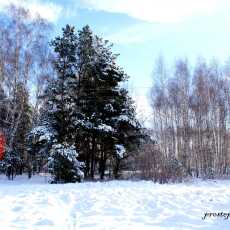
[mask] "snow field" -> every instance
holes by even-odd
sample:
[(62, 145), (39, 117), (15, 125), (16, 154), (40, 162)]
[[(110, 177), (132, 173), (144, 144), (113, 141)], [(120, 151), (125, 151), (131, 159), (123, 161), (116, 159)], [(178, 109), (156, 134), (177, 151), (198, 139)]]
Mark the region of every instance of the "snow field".
[(227, 221), (220, 217), (212, 217), (202, 221), (202, 218), (206, 212), (230, 212), (230, 181), (196, 181), (183, 184), (175, 184), (161, 185), (150, 182), (142, 181), (137, 182), (125, 181), (97, 182), (87, 182), (79, 184), (62, 184), (56, 185), (46, 184), (44, 177), (34, 177), (29, 181), (21, 177), (17, 177), (15, 181), (8, 181), (2, 178), (0, 180), (0, 229), (7, 230), (15, 229), (30, 230), (50, 230), (48, 229), (62, 230), (164, 230), (205, 229), (209, 230), (230, 229), (230, 217)]

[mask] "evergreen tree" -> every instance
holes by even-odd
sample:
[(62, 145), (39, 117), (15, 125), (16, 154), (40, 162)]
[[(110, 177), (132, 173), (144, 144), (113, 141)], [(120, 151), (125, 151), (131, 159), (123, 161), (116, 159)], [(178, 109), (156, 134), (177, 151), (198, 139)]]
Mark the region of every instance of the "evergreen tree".
[(77, 49), (76, 40), (76, 36), (74, 33), (74, 28), (68, 25), (63, 30), (63, 37), (58, 37), (53, 41), (51, 43), (56, 54), (56, 59), (54, 64), (57, 72), (57, 78), (50, 83), (44, 96), (44, 100), (46, 101), (44, 115), (41, 119), (40, 124), (41, 124), (40, 128), (36, 126), (32, 133), (33, 139), (39, 140), (35, 143), (38, 147), (38, 151), (45, 150), (46, 154), (48, 151), (49, 163), (48, 161), (53, 177), (53, 182), (74, 182), (82, 180), (82, 174), (80, 168), (81, 166), (77, 159), (78, 154), (74, 146), (75, 136), (74, 127), (72, 123), (74, 112), (73, 113), (74, 105), (73, 107), (74, 100), (73, 96), (76, 85), (76, 47)]
[[(22, 161), (22, 163), (24, 166), (27, 160), (26, 141), (26, 136), (28, 132), (31, 128), (32, 116), (32, 112), (31, 107), (29, 103), (29, 94), (27, 90), (24, 85), (25, 84), (20, 83), (17, 85), (16, 96), (15, 98), (16, 102), (14, 103), (18, 104), (17, 112), (16, 112), (15, 116), (21, 116), (20, 121), (17, 126), (17, 130), (15, 133), (15, 137), (12, 145), (12, 149), (16, 150), (19, 154)], [(22, 173), (22, 167), (19, 172)]]
[[(88, 25), (78, 32), (78, 76), (81, 83), (79, 86), (79, 95), (78, 99), (80, 103), (78, 105), (86, 121), (84, 124), (84, 133), (86, 137), (81, 139), (85, 140), (83, 151), (81, 151), (85, 157), (87, 173), (90, 171), (91, 178), (93, 178), (95, 170), (97, 164), (99, 164), (99, 171), (102, 179), (103, 179), (106, 167), (106, 163), (108, 160), (112, 162), (114, 158), (119, 161), (125, 157), (118, 154), (116, 146), (120, 145), (121, 149), (129, 148), (130, 141), (134, 141), (130, 137), (133, 130), (138, 131), (139, 127), (138, 123), (135, 118), (135, 110), (126, 90), (120, 87), (121, 83), (127, 79), (127, 76), (121, 68), (117, 66), (116, 61), (117, 55), (113, 54), (111, 50), (112, 46), (109, 42), (102, 39), (95, 35), (94, 36)], [(118, 164), (116, 164), (116, 176), (118, 171)], [(128, 154), (128, 149), (125, 151), (121, 151)]]

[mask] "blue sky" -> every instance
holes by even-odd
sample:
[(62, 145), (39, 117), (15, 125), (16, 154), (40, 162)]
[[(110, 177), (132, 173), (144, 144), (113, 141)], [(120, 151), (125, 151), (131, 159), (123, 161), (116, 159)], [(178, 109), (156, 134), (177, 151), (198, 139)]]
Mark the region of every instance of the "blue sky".
[(39, 13), (48, 20), (54, 24), (54, 34), (60, 33), (63, 26), (68, 23), (75, 26), (79, 29), (86, 24), (89, 24), (95, 33), (114, 43), (114, 52), (120, 53), (118, 61), (130, 77), (129, 85), (132, 87), (138, 102), (143, 108), (147, 110), (147, 101), (145, 96), (149, 87), (151, 86), (151, 77), (156, 57), (160, 55), (164, 56), (168, 63), (172, 63), (176, 58), (187, 56), (193, 64), (197, 56), (202, 56), (208, 59), (217, 58), (222, 62), (230, 56), (230, 0), (8, 0), (0, 0), (0, 9), (10, 2), (27, 7), (34, 13)]

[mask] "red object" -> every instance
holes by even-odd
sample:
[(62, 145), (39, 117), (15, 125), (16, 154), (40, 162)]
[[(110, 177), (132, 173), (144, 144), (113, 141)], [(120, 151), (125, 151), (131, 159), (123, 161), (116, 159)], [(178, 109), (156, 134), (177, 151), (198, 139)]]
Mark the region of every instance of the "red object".
[(6, 140), (5, 142), (5, 136), (2, 134), (0, 134), (0, 160), (3, 160), (5, 152), (5, 144)]

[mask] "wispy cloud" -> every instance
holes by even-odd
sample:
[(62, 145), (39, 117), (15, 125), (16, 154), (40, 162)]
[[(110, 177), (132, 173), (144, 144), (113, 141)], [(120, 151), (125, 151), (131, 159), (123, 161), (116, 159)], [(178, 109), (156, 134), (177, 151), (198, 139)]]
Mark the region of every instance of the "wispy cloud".
[(225, 6), (230, 6), (229, 0), (81, 0), (82, 7), (90, 9), (99, 10), (116, 13), (123, 13), (135, 18), (146, 21), (151, 22), (156, 22), (169, 23), (182, 21), (187, 18), (191, 17), (195, 15), (201, 15), (210, 14), (214, 12), (220, 5)]
[(44, 0), (0, 0), (0, 10), (4, 10), (5, 8), (11, 4), (13, 4), (17, 6), (21, 6), (29, 10), (30, 11), (32, 16), (34, 16), (38, 14), (43, 18), (51, 22), (54, 22), (58, 20), (63, 8), (62, 7), (62, 6), (53, 2), (48, 1)]
[(127, 44), (136, 44), (145, 42), (151, 40), (155, 33), (154, 29), (153, 31), (153, 26), (152, 24), (144, 23), (140, 23), (124, 28), (121, 29), (117, 32), (111, 33), (105, 37), (107, 39), (113, 43), (118, 44), (126, 45)]

